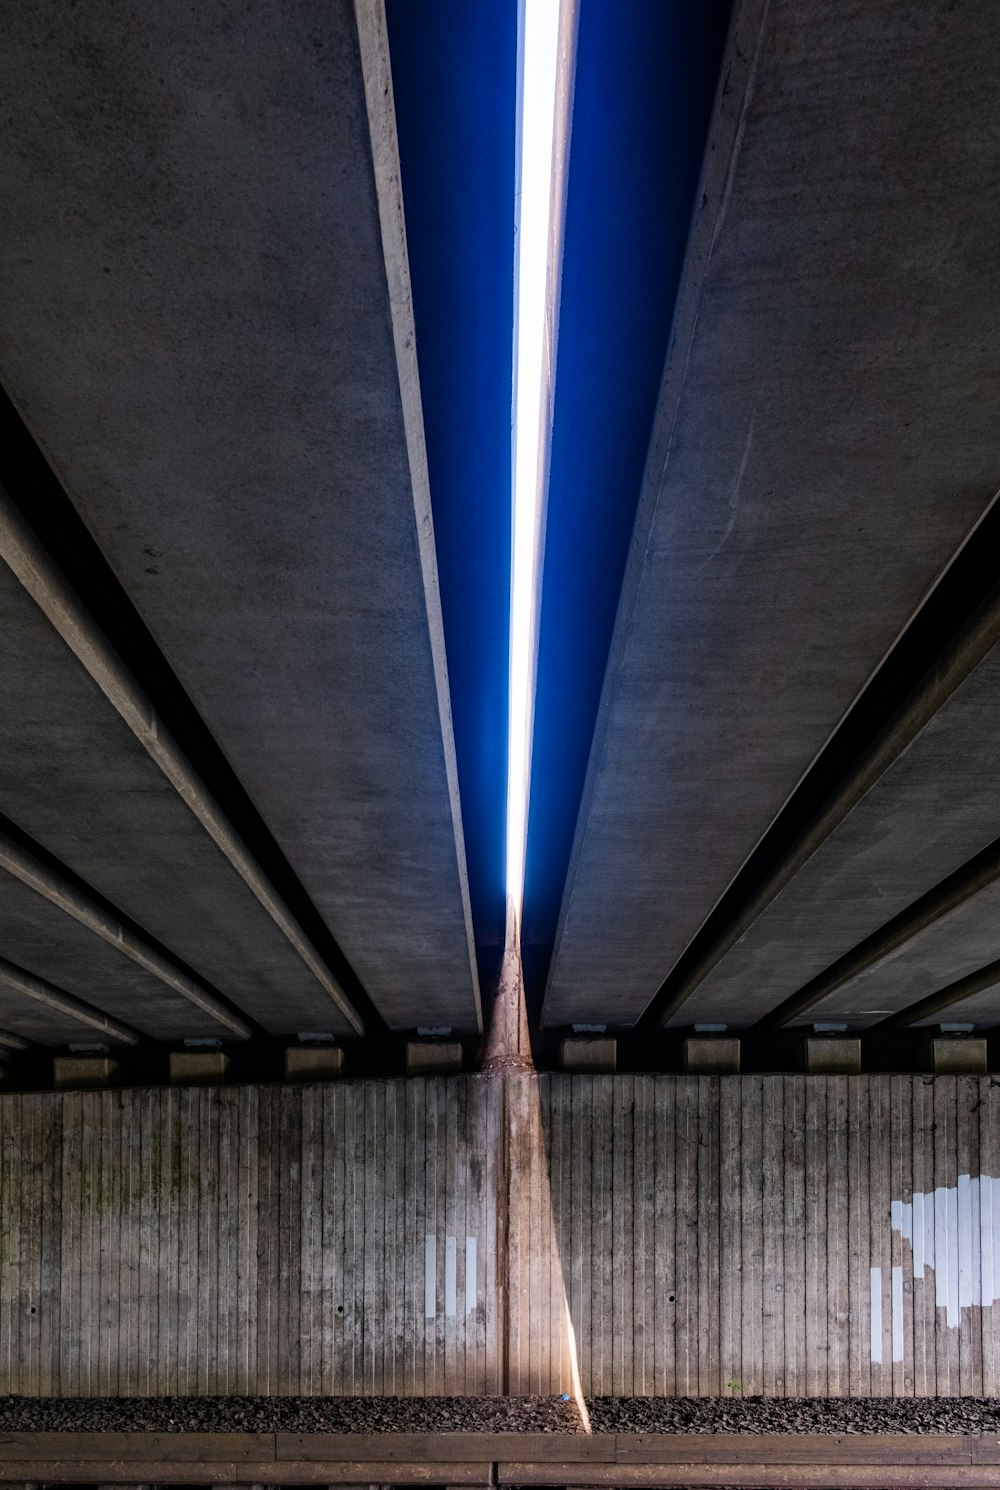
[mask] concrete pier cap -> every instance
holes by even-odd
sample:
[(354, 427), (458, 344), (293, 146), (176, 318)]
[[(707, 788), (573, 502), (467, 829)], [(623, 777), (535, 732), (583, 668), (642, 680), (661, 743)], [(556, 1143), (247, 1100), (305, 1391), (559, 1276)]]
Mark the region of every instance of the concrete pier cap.
[(454, 1074), (461, 1071), (463, 1062), (462, 1048), (460, 1042), (436, 1039), (423, 1039), (407, 1042), (405, 1056), (406, 1075), (427, 1075)]
[(183, 1051), (172, 1051), (169, 1056), (169, 1077), (171, 1085), (209, 1085), (224, 1082), (229, 1072), (230, 1062), (219, 1042), (208, 1040), (188, 1040)]
[(78, 1088), (99, 1088), (109, 1086), (118, 1073), (118, 1062), (105, 1053), (91, 1052), (87, 1053), (75, 1053), (53, 1057), (53, 1085), (56, 1091)]
[(614, 1074), (617, 1066), (617, 1041), (613, 1036), (592, 1034), (580, 1035), (575, 1034), (562, 1040), (560, 1050), (560, 1062), (563, 1072), (587, 1074)]
[(683, 1041), (683, 1067), (686, 1073), (698, 1075), (738, 1075), (741, 1068), (741, 1043), (739, 1038), (727, 1035), (724, 1026), (696, 1026), (694, 1034)]
[(293, 1081), (336, 1079), (344, 1074), (345, 1052), (343, 1048), (334, 1043), (332, 1035), (326, 1036), (300, 1034), (298, 1044), (289, 1046), (285, 1052), (284, 1074), (286, 1080)]
[(931, 1069), (935, 1075), (986, 1075), (988, 1067), (988, 1046), (986, 1037), (974, 1035), (961, 1028), (942, 1025), (940, 1034), (929, 1041), (929, 1052)]

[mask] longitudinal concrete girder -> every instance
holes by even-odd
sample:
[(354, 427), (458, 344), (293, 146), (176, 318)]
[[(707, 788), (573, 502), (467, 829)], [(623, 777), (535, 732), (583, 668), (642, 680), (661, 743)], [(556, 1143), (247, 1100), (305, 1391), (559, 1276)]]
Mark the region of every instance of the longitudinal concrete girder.
[[(997, 794), (996, 734), (1000, 723), (1000, 647), (995, 645), (815, 852), (675, 1013), (674, 1024), (718, 1018), (736, 1025), (760, 1018), (1000, 836), (1000, 799)], [(868, 1024), (1000, 955), (1000, 940), (991, 911), (997, 897), (984, 892), (897, 951), (893, 957), (803, 1014), (806, 1019), (846, 1018), (853, 1024)]]
[[(348, 1021), (252, 894), (49, 620), (5, 564), (0, 563), (0, 626), (4, 639), (6, 707), (0, 715), (0, 811), (64, 866), (263, 1027), (283, 1034), (313, 1028), (350, 1032)], [(9, 929), (4, 925), (0, 948), (38, 975), (100, 1004), (100, 991), (76, 989), (74, 968), (55, 964), (59, 939), (51, 936), (52, 900), (22, 899), (22, 915), (38, 924), (34, 944), (19, 954), (8, 943)], [(173, 997), (153, 1015), (158, 1031), (179, 1038), (206, 1032), (192, 1003)], [(133, 961), (118, 970), (126, 988), (131, 985), (141, 1028), (145, 1002), (161, 1003), (165, 994)], [(208, 1020), (213, 1033), (224, 1033), (217, 1021)], [(120, 952), (121, 940), (112, 936), (111, 947)]]
[[(898, 1012), (976, 972), (1000, 958), (1000, 879), (995, 879), (940, 919), (916, 925), (907, 940), (878, 963), (858, 973), (789, 1023), (841, 1020), (860, 1026), (876, 1023), (882, 1018)], [(998, 1022), (1000, 1003), (995, 992), (976, 1001), (976, 1018)], [(938, 1018), (957, 1019), (972, 1017), (963, 1000)]]
[[(127, 1023), (151, 1039), (172, 1040), (188, 1036), (227, 1039), (249, 1033), (240, 1015), (224, 1013), (224, 1019), (184, 995), (191, 983), (175, 965), (177, 988), (124, 952), (113, 916), (106, 919), (107, 934), (103, 936), (52, 898), (42, 894), (23, 879), (0, 869), (0, 922), (3, 952), (11, 963), (78, 998), (115, 1020)], [(65, 1010), (58, 1011), (7, 985), (0, 988), (0, 1007), (6, 1028), (45, 1045), (95, 1037)], [(100, 908), (92, 903), (95, 921), (100, 918)]]
[[(817, 3), (738, 4), (712, 129), (564, 899), (544, 1013), (547, 1022), (632, 1022), (648, 1003), (995, 493), (1000, 443), (991, 391), (1000, 365), (1000, 309), (995, 293), (998, 260), (992, 198), (1000, 157), (1000, 122), (988, 103), (987, 60), (1000, 40), (1000, 11), (927, 1), (906, 11), (874, 6), (845, 17)], [(701, 1019), (717, 1014), (706, 998)]]
[(87, 6), (33, 5), (10, 17), (2, 56), (10, 104), (0, 176), (3, 196), (0, 375), (145, 620), (387, 1023), (477, 1025), (479, 1013), (418, 387), (391, 94), (380, 5), (359, 9), (361, 39), (351, 3), (209, 4), (136, 16), (117, 0)]

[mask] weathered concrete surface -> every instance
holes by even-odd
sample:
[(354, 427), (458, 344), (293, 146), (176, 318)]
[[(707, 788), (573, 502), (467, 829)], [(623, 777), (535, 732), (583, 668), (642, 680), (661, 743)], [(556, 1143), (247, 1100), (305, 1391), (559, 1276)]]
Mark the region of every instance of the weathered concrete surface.
[(942, 1021), (966, 1022), (983, 1027), (995, 1027), (1000, 1021), (1000, 971), (996, 971), (995, 980), (987, 987), (975, 994), (956, 1001), (945, 1008), (913, 1020), (914, 1028), (938, 1026)]
[(580, 1386), (591, 1396), (952, 1397), (1000, 1392), (1000, 1088), (990, 1076), (539, 1076), (513, 1073), (439, 1079), (0, 1095), (0, 1392), (76, 1396), (557, 1394), (569, 1390), (566, 1321), (572, 1322)]
[[(0, 716), (0, 810), (49, 852), (264, 1027), (280, 1034), (311, 1028), (351, 1032), (346, 1020), (30, 597), (4, 565), (0, 564), (0, 631), (4, 640), (4, 708)], [(199, 1032), (186, 1024), (193, 1006), (171, 999), (177, 1022), (168, 1027), (172, 1039)], [(156, 996), (137, 967), (136, 999)], [(37, 914), (48, 921), (52, 908), (36, 898)], [(66, 991), (77, 992), (69, 969)], [(29, 969), (47, 978), (45, 966)]]
[[(153, 1038), (172, 1040), (180, 1029), (192, 1036), (228, 1037), (226, 1029), (217, 1021), (17, 879), (0, 870), (0, 923), (4, 958)], [(52, 1044), (97, 1038), (92, 1029), (0, 985), (0, 1025), (30, 1039)]]
[[(996, 791), (996, 740), (1000, 717), (1000, 649), (994, 648), (842, 823), (674, 1015), (675, 1025), (712, 1017), (738, 1025), (756, 1020), (1000, 835), (1000, 796)], [(965, 973), (1000, 954), (1000, 932), (970, 908), (969, 916), (951, 916), (883, 966), (863, 976), (864, 995), (844, 989), (803, 1016), (807, 1021), (845, 1015), (845, 1009), (892, 1011), (950, 982), (949, 967), (960, 963)], [(976, 961), (981, 946), (988, 954)]]
[(551, 1025), (585, 1019), (629, 1023), (638, 1016), (987, 503), (1000, 477), (1000, 435), (993, 397), (1000, 364), (1000, 311), (993, 189), (1000, 163), (1000, 120), (990, 105), (989, 60), (1000, 42), (1000, 10), (975, 4), (859, 7), (845, 14), (819, 4), (777, 0), (765, 12), (750, 0), (737, 10), (735, 41), (715, 119), (561, 916), (544, 1017)]
[[(839, 1018), (862, 1027), (914, 1003), (1000, 958), (1000, 882), (996, 881), (943, 918), (920, 930), (888, 960), (862, 973), (810, 1009), (796, 1023)], [(1000, 997), (996, 990), (976, 996), (976, 1018), (1000, 1023)], [(935, 1016), (935, 1021), (969, 1018), (968, 1013), (955, 1013), (956, 1006)]]
[[(429, 1022), (474, 1027), (478, 1014), (460, 828), (440, 626), (415, 377), (401, 385), (393, 329), (412, 360), (413, 324), (407, 325), (400, 215), (384, 250), (354, 9), (350, 4), (233, 5), (227, 0), (135, 18), (128, 5), (105, 1), (75, 10), (47, 3), (9, 17), (2, 57), (9, 106), (0, 179), (6, 209), (0, 233), (0, 373), (167, 656), (385, 1018), (397, 1027)], [(392, 131), (391, 94), (379, 119), (382, 203), (399, 185), (385, 172)], [(385, 262), (394, 278), (393, 326)]]

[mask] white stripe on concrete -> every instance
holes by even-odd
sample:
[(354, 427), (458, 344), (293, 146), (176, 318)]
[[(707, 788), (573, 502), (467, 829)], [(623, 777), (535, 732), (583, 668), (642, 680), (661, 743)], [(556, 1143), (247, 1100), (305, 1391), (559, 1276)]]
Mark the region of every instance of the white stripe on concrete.
[(891, 1319), (892, 1359), (894, 1363), (902, 1363), (904, 1358), (903, 1305), (903, 1270), (901, 1266), (893, 1266), (891, 1270)]
[(880, 1267), (871, 1267), (870, 1272), (870, 1310), (871, 1332), (871, 1359), (874, 1364), (882, 1364), (882, 1280)]
[(432, 1319), (436, 1317), (436, 1275), (437, 1269), (436, 1250), (436, 1237), (432, 1234), (427, 1234), (425, 1241), (425, 1318)]
[(466, 1241), (465, 1264), (465, 1283), (466, 1313), (472, 1312), (476, 1309), (477, 1301), (477, 1244), (475, 1236), (467, 1236)]
[(912, 1205), (912, 1220), (911, 1229), (912, 1233), (913, 1273), (914, 1278), (923, 1279), (925, 1263), (925, 1196), (923, 1192), (913, 1194)]
[(456, 1315), (457, 1305), (457, 1251), (456, 1238), (452, 1236), (446, 1236), (445, 1263), (445, 1314), (450, 1317)]

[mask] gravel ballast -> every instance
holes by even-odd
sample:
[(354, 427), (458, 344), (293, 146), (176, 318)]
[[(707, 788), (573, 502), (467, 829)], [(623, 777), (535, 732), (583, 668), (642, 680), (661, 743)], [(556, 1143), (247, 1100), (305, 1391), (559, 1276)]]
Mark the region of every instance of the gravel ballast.
[[(573, 1433), (583, 1431), (574, 1403), (568, 1399), (547, 1397), (389, 1397), (385, 1398), (257, 1397), (49, 1398), (0, 1396), (0, 1431), (177, 1432), (514, 1432)], [(595, 1433), (829, 1433), (833, 1434), (922, 1433), (962, 1434), (1000, 1432), (1000, 1400), (975, 1398), (935, 1398), (925, 1399), (607, 1398), (587, 1399), (592, 1428)]]
[(855, 1398), (825, 1399), (799, 1398), (779, 1399), (747, 1396), (726, 1399), (641, 1397), (587, 1399), (593, 1432), (608, 1433), (828, 1433), (832, 1434), (921, 1433), (961, 1434), (1000, 1432), (1000, 1400), (980, 1398)]
[(179, 1432), (338, 1432), (361, 1433), (396, 1432), (578, 1432), (580, 1419), (573, 1403), (553, 1397), (192, 1397), (130, 1398), (37, 1398), (0, 1396), (0, 1431)]

